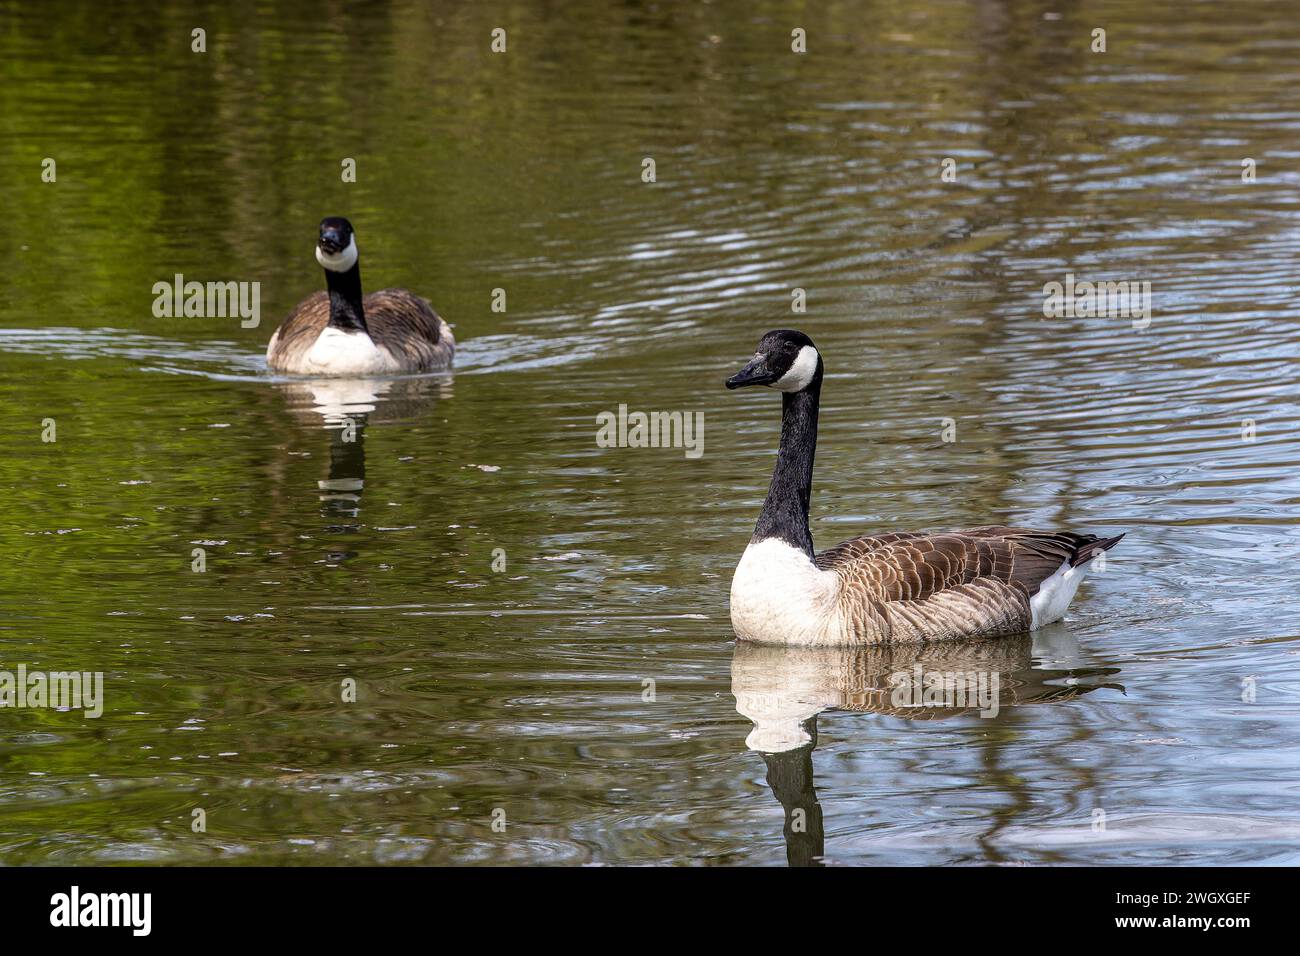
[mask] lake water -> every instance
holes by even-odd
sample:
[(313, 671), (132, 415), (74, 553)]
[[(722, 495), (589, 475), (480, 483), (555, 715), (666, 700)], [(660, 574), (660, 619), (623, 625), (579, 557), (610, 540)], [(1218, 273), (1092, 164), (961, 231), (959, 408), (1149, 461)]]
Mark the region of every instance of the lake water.
[[(85, 2), (46, 7), (0, 0), (0, 163), (4, 184), (0, 313), (0, 481), (9, 509), (0, 529), (0, 669), (103, 671), (103, 716), (36, 708), (0, 710), (0, 863), (598, 864), (1300, 863), (1300, 628), (1293, 613), (1300, 553), (1300, 337), (1295, 290), (1300, 237), (1300, 21), (1286, 4), (1145, 3), (603, 4), (206, 5), (158, 12)], [(815, 652), (736, 646), (727, 617), (728, 583), (765, 493), (780, 425), (776, 396), (722, 389), (767, 328), (798, 327), (815, 337), (827, 361), (811, 528), (819, 548), (868, 531), (1036, 524), (1128, 536), (1088, 581), (1066, 621), (1030, 636), (980, 644)], [(268, 376), (261, 353), (279, 318), (324, 281), (310, 254), (319, 218), (353, 219), (367, 287), (405, 286), (431, 299), (461, 341), (454, 374), (399, 382), (294, 384)], [(185, 278), (261, 282), (261, 326), (226, 318), (155, 318), (153, 283)], [(597, 415), (629, 409), (704, 414), (704, 450), (598, 447)], [(1044, 285), (1074, 279), (1151, 282), (1151, 318), (1044, 316)], [(896, 705), (890, 676), (916, 669), (997, 676), (998, 711)], [(507, 53), (489, 50), (494, 27), (507, 29)], [(806, 30), (808, 53), (791, 52), (791, 29)], [(205, 27), (207, 52), (191, 52), (192, 28)]]

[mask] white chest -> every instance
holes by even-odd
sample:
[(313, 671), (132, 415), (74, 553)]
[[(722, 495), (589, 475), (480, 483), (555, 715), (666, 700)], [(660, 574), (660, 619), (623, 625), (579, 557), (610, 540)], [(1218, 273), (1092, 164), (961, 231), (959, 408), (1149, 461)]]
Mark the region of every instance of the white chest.
[(833, 573), (819, 570), (806, 554), (775, 537), (748, 546), (733, 576), (730, 601), (731, 620), (737, 636), (743, 639), (768, 644), (813, 644), (822, 642), (830, 629), (835, 612), (838, 593), (838, 578)]
[(387, 351), (376, 346), (368, 334), (360, 331), (347, 331), (327, 326), (304, 357), (303, 371), (309, 374), (354, 375), (393, 372), (398, 370), (398, 366)]

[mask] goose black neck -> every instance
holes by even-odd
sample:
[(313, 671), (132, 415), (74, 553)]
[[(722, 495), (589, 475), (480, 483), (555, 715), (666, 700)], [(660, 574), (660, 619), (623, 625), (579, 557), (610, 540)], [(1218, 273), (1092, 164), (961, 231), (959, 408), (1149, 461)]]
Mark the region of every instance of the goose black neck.
[[(817, 743), (817, 719), (815, 715), (801, 725), (811, 738), (811, 742), (792, 751), (761, 755), (767, 766), (767, 782), (784, 809), (786, 822), (784, 828), (788, 864), (793, 867), (822, 867), (825, 847), (823, 812), (816, 793), (812, 755)], [(798, 825), (800, 818), (795, 816), (796, 810), (802, 813), (802, 826)]]
[(330, 313), (329, 326), (351, 332), (355, 331), (368, 332), (363, 309), (359, 263), (354, 263), (348, 271), (341, 272), (325, 269), (330, 302)]
[(813, 545), (808, 523), (812, 474), (816, 445), (821, 374), (820, 370), (808, 386), (798, 392), (784, 393), (781, 437), (777, 460), (768, 494), (751, 540), (757, 542), (770, 538), (777, 538), (813, 557)]

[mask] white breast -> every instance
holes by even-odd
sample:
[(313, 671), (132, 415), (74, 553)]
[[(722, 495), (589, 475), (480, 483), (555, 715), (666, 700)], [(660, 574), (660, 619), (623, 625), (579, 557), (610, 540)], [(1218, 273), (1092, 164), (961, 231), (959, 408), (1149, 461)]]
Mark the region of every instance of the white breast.
[(346, 331), (332, 327), (326, 327), (303, 359), (302, 368), (293, 370), (306, 374), (355, 375), (390, 373), (400, 371), (401, 367), (387, 350), (377, 347), (369, 335), (361, 331)]
[(802, 645), (824, 643), (833, 632), (840, 581), (833, 572), (820, 571), (805, 553), (779, 539), (770, 538), (747, 546), (733, 577), (730, 604), (732, 625), (738, 638), (762, 643)]

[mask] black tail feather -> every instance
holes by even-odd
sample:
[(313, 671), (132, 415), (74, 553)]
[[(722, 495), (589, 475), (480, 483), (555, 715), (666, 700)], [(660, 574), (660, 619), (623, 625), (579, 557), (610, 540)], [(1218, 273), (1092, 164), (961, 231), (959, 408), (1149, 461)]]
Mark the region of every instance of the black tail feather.
[(1098, 538), (1094, 537), (1079, 546), (1070, 560), (1070, 567), (1076, 567), (1091, 560), (1101, 553), (1114, 547), (1126, 535), (1122, 533), (1116, 536), (1108, 538)]

